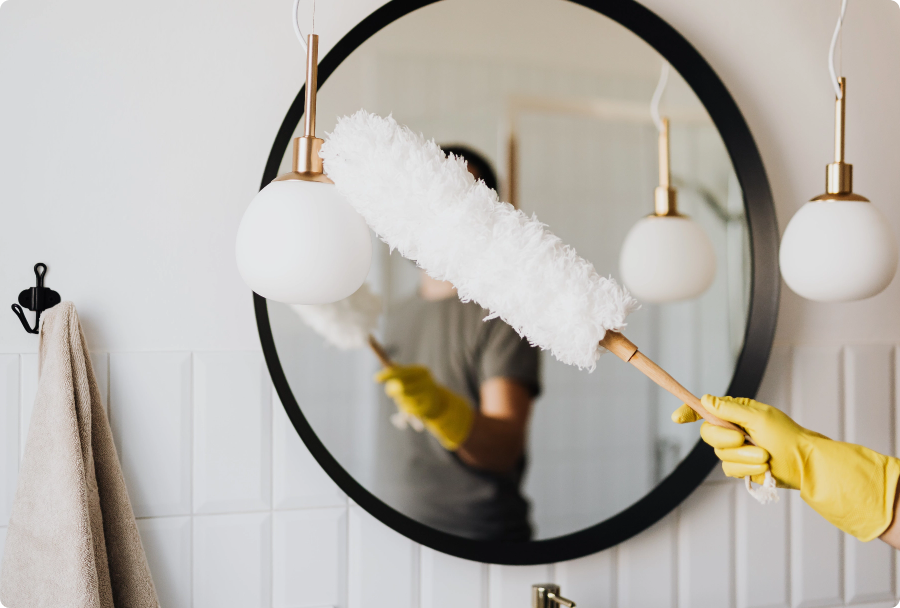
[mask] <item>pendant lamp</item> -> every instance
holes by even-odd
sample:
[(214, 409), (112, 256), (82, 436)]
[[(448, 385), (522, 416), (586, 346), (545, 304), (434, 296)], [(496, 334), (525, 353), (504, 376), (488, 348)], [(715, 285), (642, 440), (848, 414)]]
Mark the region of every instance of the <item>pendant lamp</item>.
[(780, 268), (786, 284), (800, 296), (814, 301), (837, 302), (865, 299), (881, 292), (890, 284), (896, 272), (898, 260), (897, 246), (893, 232), (882, 213), (864, 197), (852, 191), (852, 165), (844, 162), (846, 79), (836, 77), (834, 57), (847, 6), (847, 0), (843, 0), (829, 50), (828, 62), (831, 79), (835, 92), (835, 162), (826, 166), (826, 192), (807, 203), (791, 219), (782, 238), (780, 250)]
[(826, 166), (826, 193), (816, 197), (802, 207), (791, 219), (783, 235), (780, 250), (780, 268), (785, 281), (794, 292), (807, 299), (823, 302), (852, 301), (871, 297), (883, 291), (891, 282), (896, 272), (898, 261), (897, 244), (887, 219), (868, 199), (852, 192), (852, 165), (844, 162), (845, 109), (846, 105), (846, 78), (839, 79), (835, 111), (835, 162)]
[(652, 303), (663, 303), (696, 298), (708, 289), (714, 280), (716, 269), (715, 255), (711, 241), (702, 228), (677, 210), (677, 191), (671, 187), (669, 141), (669, 120), (663, 117), (660, 122), (658, 146), (660, 186), (655, 189), (655, 212), (634, 225), (626, 237), (620, 254), (620, 273), (624, 284), (637, 299)]
[(318, 35), (310, 34), (307, 45), (304, 136), (293, 139), (293, 160), (291, 172), (279, 176), (256, 195), (243, 216), (237, 233), (236, 254), (238, 269), (245, 283), (256, 293), (269, 299), (296, 304), (325, 304), (343, 299), (357, 291), (367, 277), (371, 261), (372, 249), (369, 230), (364, 220), (337, 191), (333, 183), (323, 172), (323, 163), (318, 153), (324, 140), (315, 137)]

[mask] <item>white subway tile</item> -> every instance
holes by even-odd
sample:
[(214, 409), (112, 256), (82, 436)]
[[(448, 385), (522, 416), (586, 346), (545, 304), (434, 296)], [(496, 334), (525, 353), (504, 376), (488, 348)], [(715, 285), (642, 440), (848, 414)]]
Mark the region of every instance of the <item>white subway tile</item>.
[(274, 556), (273, 567), (274, 607), (279, 608), (309, 608), (319, 606), (330, 606), (343, 608), (347, 607), (347, 508), (325, 508), (276, 512), (274, 516), (273, 541)]
[[(893, 382), (894, 370), (893, 347), (885, 345), (848, 346), (844, 352), (845, 402), (845, 441), (862, 444), (881, 453), (893, 453)], [(862, 543), (848, 535), (844, 536), (845, 557), (844, 569), (845, 579), (845, 600), (849, 603), (871, 602), (892, 599), (894, 595), (894, 551), (882, 542)]]
[(678, 529), (678, 586), (679, 605), (694, 608), (728, 608), (734, 605), (734, 565), (733, 561), (734, 539), (733, 515), (734, 511), (734, 493), (737, 483), (721, 483), (701, 486), (686, 500), (682, 508)]
[(837, 347), (796, 347), (793, 354), (792, 400), (790, 414), (793, 419), (803, 426), (837, 440), (841, 440), (843, 436), (842, 396), (841, 392), (843, 381), (841, 349)]
[(555, 565), (555, 582), (559, 585), (563, 596), (574, 601), (579, 605), (603, 607), (615, 605), (616, 563), (616, 555), (617, 549), (615, 547), (605, 551), (567, 562), (560, 563)]
[(788, 524), (790, 502), (800, 498), (795, 492), (779, 490), (780, 502), (762, 505), (741, 488), (737, 492), (736, 521), (736, 545), (735, 576), (737, 604), (739, 608), (786, 608), (790, 605), (789, 588), (789, 573), (790, 551)]
[(194, 512), (202, 513), (267, 510), (271, 504), (272, 451), (271, 384), (261, 354), (256, 352), (211, 352), (194, 354)]
[(646, 531), (618, 546), (617, 583), (618, 602), (614, 605), (618, 608), (670, 608), (676, 606), (676, 527), (678, 515), (677, 510)]
[(772, 349), (766, 371), (757, 394), (757, 400), (778, 408), (787, 413), (791, 411), (793, 351), (790, 346), (782, 345), (775, 345)]
[(267, 513), (238, 514), (193, 516), (193, 608), (220, 608), (230, 606), (245, 608), (269, 608), (271, 604), (272, 579), (271, 568), (272, 547), (271, 516)]
[(20, 382), (19, 371), (19, 355), (0, 355), (0, 525), (5, 526), (8, 522), (17, 484), (19, 456), (19, 412), (20, 408), (19, 389)]
[(483, 564), (462, 559), (438, 552), (426, 547), (420, 547), (421, 595), (421, 608), (456, 608), (462, 606), (473, 608), (486, 608), (487, 592), (487, 567)]
[(845, 441), (862, 444), (880, 453), (891, 454), (893, 449), (892, 421), (893, 417), (893, 348), (889, 346), (874, 345), (846, 347), (844, 356), (845, 398)]
[[(842, 534), (801, 500), (797, 499), (790, 503), (791, 559), (791, 585), (792, 605), (801, 608), (842, 603), (843, 599), (842, 559), (843, 553)], [(799, 424), (837, 440), (843, 437), (842, 395), (843, 373), (841, 350), (835, 347), (798, 347), (794, 350), (793, 363), (792, 404), (791, 415)]]
[(552, 565), (518, 566), (507, 566), (491, 564), (489, 568), (489, 608), (517, 608), (531, 605), (531, 588), (533, 584), (554, 583), (553, 569)]
[(110, 422), (136, 517), (146, 517), (190, 514), (191, 509), (191, 359), (189, 353), (111, 353), (110, 358)]
[(274, 508), (281, 509), (338, 506), (345, 506), (347, 502), (346, 497), (314, 459), (292, 425), (273, 389), (274, 452), (273, 473)]
[(805, 608), (809, 606), (829, 606), (843, 603), (843, 580), (841, 575), (843, 548), (843, 534), (818, 514), (797, 496), (790, 504), (791, 518), (791, 583), (792, 605), (798, 608)]
[(350, 505), (349, 513), (348, 607), (353, 608), (417, 608), (419, 601), (418, 570), (419, 546), (387, 527), (356, 505)]
[(38, 384), (38, 356), (34, 352), (20, 355), (20, 380), (19, 384), (20, 410), (20, 432), (19, 451), (20, 457), (24, 452), (34, 403), (36, 396)]
[(161, 606), (168, 608), (191, 608), (191, 578), (192, 570), (191, 547), (191, 517), (166, 517), (164, 518), (138, 519), (137, 523), (143, 545)]
[(844, 534), (845, 560), (845, 598), (847, 603), (856, 604), (866, 602), (889, 601), (895, 597), (895, 550), (885, 543), (875, 540), (864, 544), (852, 536)]

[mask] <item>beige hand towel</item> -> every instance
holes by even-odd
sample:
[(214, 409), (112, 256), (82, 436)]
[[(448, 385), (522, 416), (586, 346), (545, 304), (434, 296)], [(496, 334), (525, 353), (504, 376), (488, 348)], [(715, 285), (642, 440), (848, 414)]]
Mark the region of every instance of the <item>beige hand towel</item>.
[(0, 576), (0, 601), (9, 608), (158, 608), (158, 602), (99, 391), (75, 308), (71, 302), (63, 302), (44, 313), (40, 331), (39, 354), (39, 384), (10, 520)]

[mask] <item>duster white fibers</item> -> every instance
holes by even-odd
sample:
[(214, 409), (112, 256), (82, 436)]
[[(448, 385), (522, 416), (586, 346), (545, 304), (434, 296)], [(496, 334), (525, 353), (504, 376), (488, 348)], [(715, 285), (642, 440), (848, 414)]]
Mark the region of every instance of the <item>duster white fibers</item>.
[(366, 347), (369, 335), (376, 329), (383, 308), (381, 298), (370, 289), (367, 283), (363, 283), (361, 287), (349, 297), (333, 303), (318, 305), (291, 305), (292, 309), (302, 318), (304, 322), (331, 344), (342, 350), (350, 350)]
[(603, 349), (598, 344), (608, 330), (621, 331), (628, 316), (639, 304), (611, 278), (601, 277), (589, 263), (547, 229), (546, 225), (499, 200), (496, 193), (481, 181), (476, 182), (461, 158), (447, 157), (436, 144), (400, 125), (391, 117), (384, 118), (362, 111), (340, 120), (320, 152), (327, 175), (382, 240), (421, 267), (433, 278), (453, 282), (462, 301), (474, 301), (500, 318), (535, 345), (549, 350), (562, 362), (593, 370)]
[[(305, 323), (330, 344), (342, 350), (354, 350), (369, 346), (369, 338), (376, 328), (383, 309), (383, 303), (380, 296), (371, 291), (367, 283), (363, 284), (355, 293), (344, 299), (333, 303), (318, 305), (290, 305)], [(397, 411), (391, 417), (392, 424), (399, 429), (405, 429), (408, 425), (420, 433), (425, 429), (421, 420), (402, 411)]]

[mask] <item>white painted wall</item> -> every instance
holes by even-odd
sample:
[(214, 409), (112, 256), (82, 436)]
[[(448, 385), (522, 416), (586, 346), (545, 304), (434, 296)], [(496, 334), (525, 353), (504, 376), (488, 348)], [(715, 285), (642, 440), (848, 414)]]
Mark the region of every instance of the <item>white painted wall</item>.
[[(794, 495), (771, 508), (756, 507), (735, 485), (715, 477), (662, 523), (620, 547), (576, 562), (527, 568), (486, 567), (435, 554), (383, 528), (341, 496), (309, 461), (273, 399), (261, 364), (250, 299), (233, 266), (233, 237), (241, 212), (256, 190), (274, 132), (300, 83), (302, 60), (287, 20), (288, 0), (128, 3), (109, 0), (7, 0), (0, 9), (0, 291), (10, 301), (33, 281), (32, 264), (49, 263), (48, 284), (76, 303), (107, 382), (110, 413), (164, 606), (485, 606), (503, 608), (527, 605), (528, 584), (554, 578), (584, 606), (779, 606), (892, 605), (896, 594), (895, 557), (881, 544), (861, 545), (830, 529)], [(644, 0), (682, 32), (712, 64), (741, 106), (759, 145), (771, 179), (782, 228), (801, 203), (822, 189), (824, 164), (830, 161), (832, 97), (824, 60), (839, 0), (754, 0)], [(897, 448), (895, 344), (900, 343), (900, 284), (864, 303), (818, 306), (784, 293), (777, 349), (764, 394), (819, 430), (890, 452)], [(856, 189), (881, 205), (896, 230), (900, 229), (899, 173), (900, 9), (890, 0), (851, 2), (844, 37), (844, 70), (849, 79), (847, 158), (856, 165)], [(8, 312), (0, 336), (0, 523), (4, 523), (35, 380), (35, 342)], [(320, 1), (316, 21), (325, 51), (381, 0)]]

